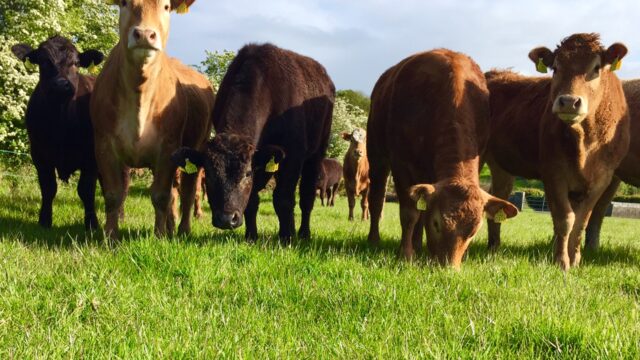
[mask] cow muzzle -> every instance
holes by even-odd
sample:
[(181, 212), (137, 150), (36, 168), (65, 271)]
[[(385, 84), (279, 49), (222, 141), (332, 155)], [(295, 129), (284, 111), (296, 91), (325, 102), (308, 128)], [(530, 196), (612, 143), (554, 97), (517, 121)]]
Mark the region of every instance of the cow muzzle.
[(149, 52), (158, 51), (162, 51), (162, 44), (159, 33), (155, 30), (137, 26), (131, 29), (130, 32), (128, 42), (128, 48), (134, 50), (145, 50)]
[(227, 213), (218, 213), (214, 214), (213, 219), (213, 226), (220, 229), (226, 230), (230, 230), (235, 229), (239, 227), (243, 224), (243, 218), (242, 214), (238, 211)]
[(557, 97), (553, 106), (553, 112), (560, 120), (569, 125), (577, 124), (584, 120), (587, 116), (588, 112), (588, 100), (582, 97), (573, 95), (564, 94)]

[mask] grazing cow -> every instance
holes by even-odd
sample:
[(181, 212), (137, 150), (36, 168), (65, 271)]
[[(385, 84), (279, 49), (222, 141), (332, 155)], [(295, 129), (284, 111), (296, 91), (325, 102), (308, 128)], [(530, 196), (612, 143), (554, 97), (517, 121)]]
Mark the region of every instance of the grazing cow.
[[(492, 92), (493, 119), (491, 141), (486, 158), (491, 167), (493, 161), (499, 169), (494, 176), (500, 177), (494, 189), (501, 188), (499, 196), (506, 196), (511, 174), (543, 180), (554, 224), (555, 260), (564, 270), (579, 264), (581, 239), (593, 207), (611, 181), (613, 173), (627, 152), (629, 144), (629, 119), (626, 102), (620, 81), (613, 72), (627, 52), (625, 45), (617, 43), (606, 49), (601, 45), (598, 34), (576, 34), (567, 38), (553, 51), (543, 47), (532, 50), (528, 56), (543, 73), (549, 66), (554, 72), (552, 79), (523, 79), (510, 74), (490, 76), (489, 85)], [(516, 79), (516, 85), (510, 82), (510, 78)]]
[[(151, 197), (155, 212), (155, 233), (160, 236), (173, 234), (175, 222), (171, 207), (173, 201), (172, 188), (176, 174), (176, 166), (171, 160), (171, 154), (183, 145), (202, 150), (210, 134), (211, 116), (215, 96), (208, 80), (196, 71), (167, 56), (165, 52), (168, 36), (171, 11), (191, 5), (194, 1), (176, 0), (130, 0), (119, 2), (120, 19), (119, 23), (120, 39), (107, 60), (104, 68), (97, 80), (91, 106), (96, 145), (96, 155), (103, 182), (107, 222), (104, 230), (111, 239), (118, 239), (118, 221), (117, 210), (123, 202), (125, 191), (121, 174), (124, 167), (151, 168), (154, 176), (151, 188)], [(178, 232), (185, 234), (190, 232), (191, 222), (190, 212), (194, 201), (197, 175), (184, 173), (180, 178), (181, 220)]]
[(370, 241), (374, 246), (380, 242), (379, 225), (388, 174), (392, 173), (399, 199), (402, 230), (401, 255), (410, 260), (422, 246), (422, 234), (426, 229), (429, 254), (441, 263), (459, 267), (468, 245), (481, 226), (484, 212), (490, 217), (514, 217), (518, 210), (509, 203), (491, 196), (479, 187), (479, 155), (487, 144), (489, 115), (489, 95), (484, 77), (476, 63), (465, 55), (444, 49), (440, 49), (411, 56), (385, 72), (376, 84), (372, 96), (372, 106), (368, 124), (368, 153), (370, 165), (371, 190), (369, 196), (371, 215)]
[(259, 203), (258, 192), (264, 188), (274, 173), (277, 181), (272, 200), (279, 220), (279, 235), (282, 243), (288, 243), (295, 232), (294, 221), (295, 190), (300, 178), (300, 207), (303, 215), (298, 236), (305, 239), (310, 237), (309, 221), (315, 198), (315, 188), (321, 162), (325, 155), (329, 139), (335, 90), (333, 83), (322, 66), (314, 60), (269, 44), (259, 45), (251, 44), (241, 49), (229, 68), (221, 84), (213, 115), (216, 136), (209, 142), (206, 152), (185, 148), (175, 154), (174, 159), (181, 166), (187, 158), (197, 165), (204, 167), (209, 201), (213, 212), (213, 226), (223, 229), (234, 229), (243, 224), (243, 211), (247, 221), (245, 234), (248, 241), (257, 239), (256, 219)]
[(37, 171), (42, 198), (39, 220), (40, 225), (47, 228), (52, 227), (52, 204), (57, 191), (56, 171), (61, 180), (67, 182), (74, 171), (81, 170), (77, 191), (84, 206), (84, 223), (86, 230), (99, 228), (95, 210), (95, 193), (98, 174), (94, 152), (94, 144), (91, 120), (89, 112), (89, 103), (94, 86), (95, 78), (77, 73), (80, 67), (87, 68), (102, 62), (103, 54), (96, 50), (88, 50), (80, 54), (71, 41), (61, 36), (54, 36), (43, 42), (37, 49), (33, 49), (27, 44), (19, 44), (12, 47), (12, 51), (20, 60), (38, 65), (40, 72), (39, 81), (29, 101), (26, 113), (26, 125), (31, 148), (31, 156)]
[(322, 206), (326, 206), (324, 200), (326, 195), (327, 201), (327, 206), (333, 207), (335, 198), (343, 172), (343, 168), (339, 161), (335, 159), (324, 159), (321, 164), (320, 174), (316, 186), (319, 191)]
[(362, 221), (369, 218), (369, 209), (368, 196), (370, 184), (369, 173), (369, 161), (367, 155), (367, 134), (365, 130), (357, 128), (350, 133), (342, 133), (343, 139), (350, 142), (350, 146), (345, 155), (343, 173), (349, 206), (349, 221), (354, 221), (354, 209), (357, 196), (361, 196)]

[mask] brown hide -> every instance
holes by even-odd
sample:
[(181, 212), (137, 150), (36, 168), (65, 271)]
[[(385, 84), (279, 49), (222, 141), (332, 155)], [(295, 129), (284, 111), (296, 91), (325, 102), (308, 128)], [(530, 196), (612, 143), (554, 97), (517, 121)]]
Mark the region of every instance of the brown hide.
[(369, 177), (369, 163), (366, 148), (366, 132), (362, 129), (356, 129), (351, 133), (342, 133), (343, 140), (350, 142), (350, 146), (344, 158), (343, 167), (343, 174), (345, 181), (345, 189), (347, 193), (349, 208), (349, 220), (354, 220), (354, 209), (357, 196), (361, 196), (362, 221), (369, 218), (368, 201), (368, 194), (370, 182)]
[[(110, 237), (117, 238), (118, 222), (116, 209), (124, 200), (123, 180), (120, 174), (125, 166), (138, 168), (145, 167), (153, 170), (154, 178), (151, 190), (155, 213), (155, 231), (157, 235), (173, 234), (174, 220), (170, 210), (172, 199), (171, 191), (175, 176), (176, 167), (170, 159), (171, 154), (180, 147), (185, 146), (202, 149), (209, 136), (211, 125), (211, 114), (215, 97), (211, 86), (206, 78), (194, 70), (167, 56), (164, 51), (168, 35), (169, 15), (165, 7), (170, 1), (133, 0), (120, 8), (120, 40), (111, 53), (97, 81), (91, 107), (96, 143), (96, 155), (103, 180), (107, 222), (105, 230)], [(183, 174), (180, 193), (182, 218), (179, 230), (182, 234), (190, 231), (190, 211), (193, 204), (196, 176)], [(135, 42), (132, 34), (136, 29), (147, 35), (151, 32), (155, 33), (156, 43)]]
[[(484, 76), (477, 65), (467, 56), (443, 49), (415, 55), (406, 59), (383, 74), (373, 91), (371, 113), (368, 124), (368, 150), (371, 186), (369, 198), (371, 210), (371, 225), (369, 240), (374, 244), (379, 242), (379, 224), (388, 172), (392, 172), (400, 203), (400, 215), (402, 226), (401, 254), (406, 258), (412, 258), (421, 247), (423, 230), (427, 231), (427, 243), (431, 257), (458, 268), (471, 240), (481, 226), (484, 210), (490, 218), (502, 210), (507, 217), (516, 216), (517, 210), (511, 204), (491, 197), (480, 189), (478, 175), (479, 155), (484, 149), (488, 140), (489, 96)], [(418, 197), (427, 201), (427, 210), (422, 212), (416, 208)]]

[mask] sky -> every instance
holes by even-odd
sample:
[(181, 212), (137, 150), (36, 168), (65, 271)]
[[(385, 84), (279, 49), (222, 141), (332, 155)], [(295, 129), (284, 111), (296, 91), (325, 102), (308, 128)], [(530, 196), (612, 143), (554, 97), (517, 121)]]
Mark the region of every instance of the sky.
[(462, 1), (398, 0), (199, 0), (193, 4), (189, 13), (184, 15), (173, 14), (168, 49), (169, 54), (189, 64), (197, 64), (204, 59), (205, 50), (239, 50), (244, 44), (268, 42), (313, 58), (325, 66), (338, 89), (353, 89), (369, 94), (378, 78), (385, 70), (414, 53), (442, 47), (465, 53), (473, 58), (485, 71), (494, 68), (509, 68), (527, 75), (535, 74), (535, 66), (527, 57), (529, 51), (538, 46), (546, 46), (552, 49), (565, 37), (577, 32), (599, 32), (606, 48), (614, 42), (622, 42), (628, 47), (629, 52), (618, 75), (622, 78), (640, 77), (640, 23), (640, 0), (599, 1), (593, 0), (573, 1), (468, 0)]

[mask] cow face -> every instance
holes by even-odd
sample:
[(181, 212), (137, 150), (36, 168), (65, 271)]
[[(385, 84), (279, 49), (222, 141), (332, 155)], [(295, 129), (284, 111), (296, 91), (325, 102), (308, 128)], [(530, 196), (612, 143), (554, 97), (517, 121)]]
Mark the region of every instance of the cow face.
[(529, 57), (537, 66), (539, 71), (545, 72), (547, 67), (553, 69), (553, 77), (551, 89), (552, 109), (553, 114), (568, 125), (578, 124), (588, 117), (594, 115), (602, 100), (607, 87), (603, 85), (602, 79), (610, 74), (604, 73), (612, 70), (611, 65), (616, 65), (620, 63), (627, 53), (627, 48), (622, 44), (616, 43), (606, 49), (600, 44), (599, 34), (575, 34), (563, 40), (554, 52), (545, 47), (536, 48), (530, 52)]
[(120, 41), (128, 51), (128, 58), (137, 63), (143, 63), (153, 60), (157, 54), (166, 48), (170, 25), (170, 12), (183, 7), (187, 8), (196, 0), (114, 0), (113, 3), (119, 5), (120, 9), (119, 25)]
[(241, 136), (224, 134), (219, 134), (208, 143), (207, 151), (203, 153), (190, 149), (184, 148), (175, 152), (172, 158), (176, 165), (185, 166), (187, 159), (196, 166), (204, 168), (207, 194), (213, 214), (213, 226), (222, 229), (234, 229), (243, 225), (243, 214), (249, 200), (253, 184), (254, 171), (263, 169), (266, 164), (273, 159), (276, 163), (280, 163), (284, 157), (284, 153), (280, 148), (272, 147), (257, 152), (249, 139)]
[(356, 162), (365, 157), (366, 157), (366, 131), (360, 128), (356, 128), (352, 133), (342, 133), (343, 139), (350, 142), (350, 146), (347, 152), (346, 156), (353, 158)]
[(47, 96), (63, 102), (71, 99), (75, 94), (77, 89), (79, 76), (78, 71), (81, 67), (85, 68), (101, 63), (104, 57), (102, 53), (96, 50), (89, 50), (80, 54), (71, 41), (61, 36), (55, 36), (40, 44), (36, 50), (32, 49), (29, 45), (23, 44), (18, 44), (12, 47), (12, 53), (22, 61), (29, 61), (39, 67), (40, 83), (41, 88)]
[(414, 186), (410, 188), (409, 195), (416, 202), (421, 201), (426, 202), (426, 221), (427, 241), (430, 255), (442, 264), (449, 264), (455, 268), (459, 268), (464, 254), (473, 238), (480, 229), (483, 219), (483, 213), (486, 213), (488, 218), (493, 219), (498, 215), (504, 219), (516, 216), (518, 212), (517, 208), (510, 203), (492, 196), (485, 192), (477, 184), (453, 183), (439, 183), (434, 185), (424, 184)]

